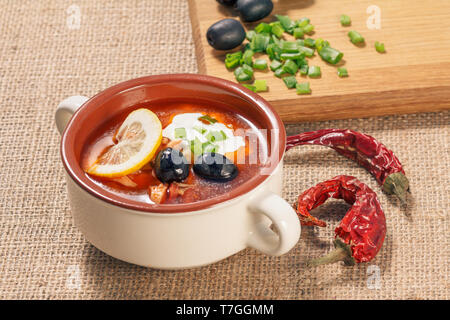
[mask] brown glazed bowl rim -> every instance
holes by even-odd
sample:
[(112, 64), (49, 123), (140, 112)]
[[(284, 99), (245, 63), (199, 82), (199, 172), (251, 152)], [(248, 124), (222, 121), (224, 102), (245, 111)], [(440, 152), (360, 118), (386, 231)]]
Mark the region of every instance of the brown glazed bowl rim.
[[(286, 133), (284, 125), (277, 113), (268, 102), (258, 95), (237, 83), (215, 77), (196, 74), (167, 74), (163, 75), (153, 75), (129, 80), (112, 86), (95, 95), (87, 101), (73, 114), (62, 135), (60, 151), (63, 164), (67, 172), (75, 183), (90, 194), (99, 199), (116, 206), (141, 212), (158, 213), (184, 213), (206, 209), (241, 196), (249, 192), (258, 186), (269, 177), (278, 166), (284, 155), (286, 143)], [(184, 204), (150, 204), (124, 198), (106, 190), (91, 181), (80, 167), (74, 149), (75, 139), (70, 138), (74, 133), (75, 129), (80, 127), (79, 119), (91, 107), (105, 102), (112, 96), (135, 87), (147, 84), (168, 83), (173, 82), (195, 83), (215, 87), (240, 97), (254, 105), (272, 127), (271, 129), (278, 129), (278, 139), (272, 139), (271, 153), (269, 159), (273, 161), (278, 149), (278, 157), (275, 164), (271, 165), (269, 170), (270, 174), (260, 175), (249, 180), (225, 194), (205, 200)]]

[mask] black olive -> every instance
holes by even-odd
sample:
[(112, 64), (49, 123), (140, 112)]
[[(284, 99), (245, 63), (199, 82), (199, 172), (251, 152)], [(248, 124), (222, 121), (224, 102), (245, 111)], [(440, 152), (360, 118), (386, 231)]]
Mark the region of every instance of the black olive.
[(204, 153), (196, 159), (193, 168), (195, 173), (201, 177), (207, 179), (224, 182), (229, 181), (235, 178), (239, 173), (238, 169), (235, 164), (223, 155), (218, 153)]
[(236, 2), (238, 0), (215, 0), (219, 3), (223, 5), (229, 6), (233, 6)]
[(253, 22), (262, 19), (270, 14), (273, 9), (273, 2), (270, 0), (237, 0), (235, 7), (239, 13), (242, 20), (246, 22)]
[(157, 177), (161, 182), (165, 183), (169, 183), (175, 181), (180, 182), (187, 178), (189, 174), (189, 163), (180, 151), (171, 148), (167, 148), (160, 151), (156, 157), (155, 162), (155, 173)]
[(224, 19), (217, 22), (210, 26), (208, 30), (206, 35), (208, 43), (214, 48), (218, 50), (229, 50), (234, 48), (240, 45), (245, 39), (246, 33), (242, 25), (239, 21), (232, 19)]

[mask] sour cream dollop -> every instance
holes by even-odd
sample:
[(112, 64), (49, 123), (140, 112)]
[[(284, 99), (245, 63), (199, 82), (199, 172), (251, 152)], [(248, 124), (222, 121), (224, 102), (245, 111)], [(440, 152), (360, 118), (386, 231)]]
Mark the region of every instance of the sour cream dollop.
[[(206, 115), (199, 113), (184, 113), (174, 116), (172, 122), (163, 129), (163, 136), (173, 140), (182, 139), (182, 149), (190, 149), (193, 141), (213, 147), (216, 153), (224, 154), (228, 152), (233, 152), (239, 149), (241, 147), (246, 145), (243, 137), (234, 135), (233, 130), (228, 127), (224, 124), (219, 122), (208, 124), (204, 123), (198, 119)], [(217, 138), (212, 138), (212, 136), (219, 137)]]

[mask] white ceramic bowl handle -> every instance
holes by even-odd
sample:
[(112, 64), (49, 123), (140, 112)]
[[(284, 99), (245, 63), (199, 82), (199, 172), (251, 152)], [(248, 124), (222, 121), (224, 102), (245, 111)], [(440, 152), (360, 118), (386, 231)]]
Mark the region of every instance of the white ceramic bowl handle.
[(255, 214), (262, 214), (268, 217), (272, 222), (278, 231), (278, 235), (267, 226), (267, 222), (264, 223), (261, 219), (255, 219), (255, 225), (250, 234), (247, 245), (266, 254), (276, 256), (281, 255), (289, 251), (295, 246), (299, 239), (301, 231), (299, 219), (295, 211), (286, 201), (276, 194), (270, 193), (254, 200), (250, 206), (250, 211)]
[(71, 96), (62, 101), (58, 106), (55, 115), (55, 121), (58, 131), (62, 134), (68, 122), (77, 109), (86, 102), (88, 98), (84, 96)]

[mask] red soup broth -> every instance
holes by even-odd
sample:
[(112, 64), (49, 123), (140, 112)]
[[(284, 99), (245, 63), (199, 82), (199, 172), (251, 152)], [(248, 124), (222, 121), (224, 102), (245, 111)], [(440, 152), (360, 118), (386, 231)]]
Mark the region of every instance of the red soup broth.
[[(172, 122), (174, 116), (185, 113), (202, 113), (210, 116), (234, 130), (234, 134), (242, 136), (245, 142), (245, 146), (233, 152), (226, 153), (225, 156), (234, 162), (240, 172), (232, 181), (218, 182), (205, 179), (195, 174), (191, 164), (189, 175), (185, 181), (181, 182), (183, 191), (177, 194), (173, 192), (171, 184), (165, 184), (168, 188), (166, 198), (162, 204), (190, 203), (208, 199), (224, 194), (241, 185), (251, 178), (259, 174), (262, 166), (267, 158), (267, 144), (258, 124), (253, 123), (243, 115), (230, 110), (226, 105), (219, 105), (215, 102), (193, 102), (165, 101), (136, 106), (125, 111), (111, 120), (99, 125), (98, 129), (92, 133), (84, 147), (81, 156), (81, 166), (85, 171), (110, 147), (115, 144), (114, 135), (130, 112), (139, 108), (147, 108), (156, 114), (161, 122), (163, 129)], [(151, 166), (147, 165), (126, 177), (125, 185), (112, 179), (86, 174), (92, 181), (111, 192), (128, 199), (148, 203), (154, 203), (149, 197), (149, 188), (162, 184), (154, 175)], [(163, 143), (159, 149), (165, 148)], [(132, 185), (128, 183), (131, 179)]]

